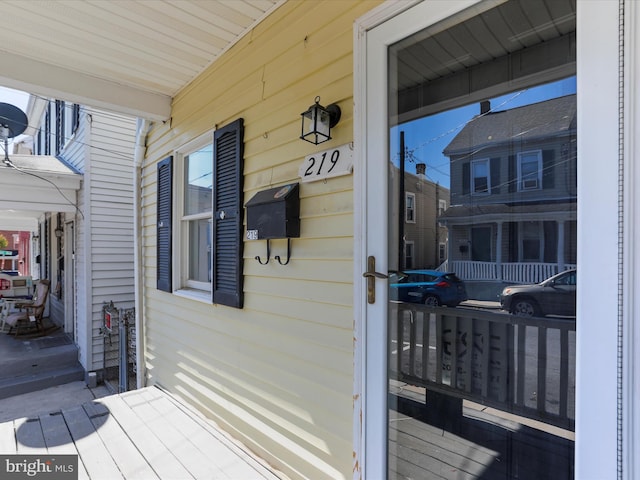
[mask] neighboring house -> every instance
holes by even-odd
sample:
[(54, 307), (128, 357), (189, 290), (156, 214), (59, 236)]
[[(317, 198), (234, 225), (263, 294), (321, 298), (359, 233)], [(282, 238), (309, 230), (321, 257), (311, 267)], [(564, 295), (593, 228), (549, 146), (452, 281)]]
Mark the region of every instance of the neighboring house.
[(5, 271), (10, 271), (18, 274), (22, 276), (27, 276), (31, 275), (32, 252), (31, 245), (31, 236), (29, 231), (14, 231), (0, 230), (0, 234), (6, 239), (8, 243), (4, 248), (0, 248), (0, 270)]
[[(132, 307), (134, 302), (133, 273), (133, 151), (136, 121), (130, 117), (72, 103), (32, 96), (29, 101), (27, 114), (34, 132), (33, 155), (55, 155), (58, 160), (82, 175), (82, 183), (76, 194), (64, 198), (71, 210), (61, 211), (53, 209), (41, 217), (38, 228), (34, 231), (40, 255), (39, 278), (48, 278), (51, 282), (49, 318), (71, 335), (79, 348), (79, 359), (86, 372), (96, 371), (101, 375), (105, 360), (105, 338), (102, 331), (104, 303), (110, 301), (122, 308)], [(114, 354), (108, 348), (107, 367)]]
[(577, 256), (577, 165), (576, 148), (577, 128), (576, 95), (570, 95), (503, 111), (491, 111), (489, 102), (482, 102), (480, 114), (469, 121), (442, 152), (451, 159), (451, 207), (439, 219), (449, 227), (451, 240), (450, 267), (466, 280), (493, 280), (527, 283), (538, 282), (569, 267), (575, 267)]
[[(111, 169), (136, 180), (123, 198), (141, 202), (134, 224), (136, 305), (145, 361), (139, 363), (139, 383), (158, 385), (193, 405), (270, 464), (294, 479), (425, 478), (436, 475), (502, 479), (524, 474), (534, 478), (632, 478), (640, 469), (639, 363), (640, 339), (636, 328), (640, 297), (640, 258), (635, 254), (639, 216), (636, 130), (640, 111), (635, 64), (640, 64), (634, 33), (640, 25), (640, 10), (634, 1), (346, 1), (126, 2), (82, 2), (82, 8), (59, 8), (56, 2), (6, 2), (3, 12), (8, 18), (2, 51), (3, 75), (14, 87), (52, 89), (72, 100), (81, 95), (88, 103), (140, 115), (135, 161)], [(510, 223), (529, 221), (515, 216), (535, 215), (536, 231), (513, 226), (518, 251), (501, 251), (503, 263), (527, 263), (537, 250), (537, 263), (558, 263), (566, 244), (564, 263), (569, 265), (577, 242), (578, 320), (528, 319), (514, 330), (517, 317), (467, 308), (443, 308), (433, 313), (416, 304), (407, 313), (407, 346), (391, 336), (403, 332), (395, 310), (407, 307), (388, 302), (388, 273), (399, 256), (390, 239), (388, 220), (396, 207), (389, 193), (389, 131), (400, 123), (576, 76), (577, 148), (577, 195), (578, 221), (574, 244), (571, 207), (558, 211), (513, 210), (504, 214), (503, 229), (493, 229), (499, 218), (478, 217), (493, 230), (476, 232), (476, 258), (496, 260), (488, 245), (505, 245)], [(448, 393), (495, 390), (503, 398), (522, 397), (536, 409), (575, 407), (575, 432), (564, 426), (560, 436), (550, 424), (519, 422), (517, 415), (486, 422), (496, 405), (465, 404), (465, 419), (477, 442), (447, 426), (448, 414), (427, 425), (405, 414), (425, 399), (417, 390), (390, 377), (390, 364), (408, 348), (416, 360), (437, 355), (427, 344), (429, 334), (448, 349), (433, 378), (449, 378)], [(108, 282), (117, 260), (95, 269), (93, 258), (108, 257), (120, 236), (113, 225), (99, 226), (117, 211), (112, 188), (99, 196), (109, 207), (92, 204), (94, 191), (106, 182), (85, 155), (81, 216), (68, 210), (60, 221), (55, 214), (45, 230), (49, 239), (59, 223), (76, 222), (83, 277), (78, 276), (78, 309), (94, 327), (85, 337), (94, 340), (99, 322), (93, 288)], [(291, 238), (260, 239), (248, 225), (245, 204), (265, 190), (285, 195), (299, 182), (299, 202), (292, 200), (299, 231)], [(478, 197), (474, 215), (495, 208), (480, 199), (509, 188), (508, 154), (498, 151), (478, 162), (471, 195), (471, 174), (452, 173), (451, 204)], [(323, 105), (337, 103), (343, 113), (328, 142), (317, 146), (300, 140), (301, 114), (318, 96)], [(319, 181), (301, 182), (300, 167), (353, 147), (352, 168), (343, 167), (341, 176), (319, 176)], [(545, 210), (549, 192), (558, 190), (557, 203), (571, 205), (575, 192), (564, 189), (558, 176), (547, 190), (543, 176), (521, 176), (522, 202), (531, 192)], [(541, 139), (533, 161), (521, 156), (520, 170), (544, 171), (545, 149), (557, 160), (564, 156), (563, 144)], [(99, 140), (87, 116), (79, 123), (92, 134), (82, 142), (94, 157)], [(555, 403), (544, 398), (546, 378), (567, 389)], [(560, 359), (552, 355), (548, 325), (559, 325)], [(510, 361), (515, 352), (533, 357), (534, 381), (523, 381), (531, 364)], [(53, 47), (58, 62), (39, 62), (34, 52)], [(413, 394), (403, 415), (393, 402), (400, 392)], [(429, 332), (417, 323), (423, 318), (448, 317)], [(60, 19), (43, 32), (19, 21), (45, 22), (49, 17)], [(104, 296), (110, 299), (130, 287), (124, 279)], [(427, 396), (427, 410), (435, 403), (447, 405), (446, 394)], [(489, 172), (492, 158), (500, 158), (500, 181)], [(548, 476), (526, 468), (525, 461), (553, 470)], [(487, 464), (483, 456), (505, 447), (504, 455)], [(489, 434), (502, 426), (507, 432), (505, 443)], [(460, 241), (450, 235), (449, 250), (460, 255)], [(507, 395), (512, 379), (518, 379), (517, 395)], [(549, 248), (539, 249), (546, 227)], [(479, 350), (499, 357), (472, 358)], [(484, 373), (465, 385), (469, 373)], [(116, 160), (102, 149), (101, 161)], [(556, 466), (561, 455), (567, 462), (562, 470)], [(534, 346), (524, 341), (535, 330)], [(487, 319), (500, 318), (495, 329)], [(96, 360), (85, 348), (84, 359)]]
[[(425, 176), (426, 164), (417, 163), (416, 168), (416, 173), (405, 172), (402, 188), (404, 192), (404, 199), (399, 199), (400, 183), (400, 169), (395, 165), (390, 165), (390, 197), (398, 200), (395, 204), (404, 208), (404, 213), (399, 224), (397, 208), (392, 212), (389, 222), (389, 228), (390, 250), (399, 252), (398, 259), (392, 259), (392, 270), (415, 269), (434, 269), (446, 261), (448, 236), (446, 228), (438, 220), (439, 215), (446, 209), (449, 203), (449, 190), (430, 180)], [(403, 243), (403, 249), (398, 248), (399, 243)]]

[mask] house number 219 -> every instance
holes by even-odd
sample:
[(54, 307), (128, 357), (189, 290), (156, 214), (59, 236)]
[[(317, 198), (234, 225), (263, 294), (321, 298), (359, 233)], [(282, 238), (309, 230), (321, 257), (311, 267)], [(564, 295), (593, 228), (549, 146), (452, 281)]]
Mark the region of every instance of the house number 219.
[(306, 156), (304, 161), (299, 169), (299, 176), (302, 182), (310, 182), (327, 179), (327, 178), (350, 174), (353, 169), (353, 157), (352, 159), (353, 148), (351, 144), (347, 144), (332, 149), (319, 152)]

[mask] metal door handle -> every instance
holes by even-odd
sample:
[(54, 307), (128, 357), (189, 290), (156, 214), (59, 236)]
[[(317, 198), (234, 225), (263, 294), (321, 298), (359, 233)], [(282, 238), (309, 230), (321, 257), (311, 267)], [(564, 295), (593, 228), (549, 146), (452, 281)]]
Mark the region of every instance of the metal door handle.
[(383, 279), (387, 279), (388, 275), (375, 271), (375, 256), (368, 256), (367, 263), (367, 271), (363, 273), (363, 277), (367, 278), (367, 300), (369, 304), (375, 303), (375, 278)]

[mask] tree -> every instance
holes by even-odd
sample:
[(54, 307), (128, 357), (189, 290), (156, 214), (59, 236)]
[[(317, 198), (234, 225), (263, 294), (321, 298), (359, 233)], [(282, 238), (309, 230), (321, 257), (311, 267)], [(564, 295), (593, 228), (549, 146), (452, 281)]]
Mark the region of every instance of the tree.
[(0, 234), (0, 249), (5, 249), (8, 245), (8, 241), (4, 235)]

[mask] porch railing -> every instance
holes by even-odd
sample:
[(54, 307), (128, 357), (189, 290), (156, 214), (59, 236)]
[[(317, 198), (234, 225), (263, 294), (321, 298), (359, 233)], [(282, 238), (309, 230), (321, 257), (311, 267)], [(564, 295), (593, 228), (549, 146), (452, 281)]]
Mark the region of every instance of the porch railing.
[(432, 308), (416, 304), (393, 303), (396, 315), (391, 315), (390, 377), (406, 383), (424, 387), (429, 391), (464, 399), (574, 431), (575, 418), (575, 320), (543, 318), (523, 318), (502, 313), (477, 311), (460, 308)]
[[(455, 272), (462, 280), (493, 281), (501, 281), (509, 283), (538, 283), (549, 277), (561, 272), (558, 264), (552, 263), (527, 262), (513, 263), (502, 263), (499, 270), (496, 262), (464, 261), (455, 260), (445, 262), (437, 269), (443, 271), (450, 271)], [(576, 268), (575, 264), (565, 264), (564, 269)]]

